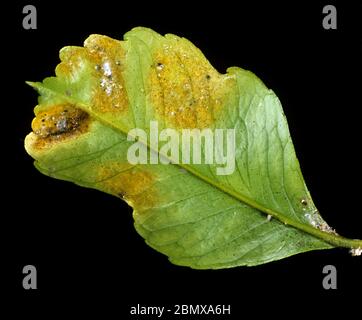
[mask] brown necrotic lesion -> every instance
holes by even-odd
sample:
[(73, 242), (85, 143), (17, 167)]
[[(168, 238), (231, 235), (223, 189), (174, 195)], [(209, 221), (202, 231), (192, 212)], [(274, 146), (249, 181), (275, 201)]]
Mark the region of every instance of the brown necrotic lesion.
[(62, 137), (70, 136), (83, 131), (88, 127), (89, 119), (89, 115), (82, 110), (73, 106), (73, 105), (66, 104), (64, 105), (57, 105), (52, 107), (45, 111), (39, 112), (35, 118), (32, 123), (32, 128), (34, 133), (38, 138), (47, 139), (61, 138)]

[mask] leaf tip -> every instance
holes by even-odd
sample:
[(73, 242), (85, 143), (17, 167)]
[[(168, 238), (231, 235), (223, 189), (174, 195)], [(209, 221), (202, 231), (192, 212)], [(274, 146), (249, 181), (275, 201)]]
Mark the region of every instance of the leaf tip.
[(25, 81), (26, 84), (30, 86), (34, 87), (36, 82), (30, 81)]
[(39, 82), (27, 81), (25, 81), (26, 84), (37, 90), (39, 86)]

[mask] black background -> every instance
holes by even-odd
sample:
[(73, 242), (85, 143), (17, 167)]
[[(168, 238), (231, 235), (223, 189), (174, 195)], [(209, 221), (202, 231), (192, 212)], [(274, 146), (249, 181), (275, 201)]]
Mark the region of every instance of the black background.
[[(3, 7), (2, 34), (2, 108), (1, 112), (2, 148), (2, 236), (2, 291), (17, 305), (10, 311), (51, 318), (55, 315), (93, 315), (99, 312), (117, 315), (122, 319), (145, 319), (128, 315), (130, 307), (137, 304), (160, 306), (170, 306), (174, 304), (231, 304), (233, 316), (242, 317), (249, 311), (256, 317), (265, 314), (292, 317), (293, 313), (283, 313), (290, 306), (300, 315), (319, 310), (330, 316), (339, 308), (349, 313), (359, 309), (352, 302), (353, 297), (361, 299), (361, 284), (362, 258), (351, 257), (346, 249), (310, 252), (253, 268), (244, 267), (217, 271), (199, 271), (170, 264), (165, 257), (148, 247), (134, 229), (130, 208), (118, 199), (102, 193), (46, 177), (37, 172), (23, 147), (24, 137), (29, 131), (38, 94), (25, 84), (25, 80), (37, 81), (54, 74), (59, 49), (67, 45), (81, 45), (89, 34), (98, 33), (121, 39), (124, 33), (136, 26), (147, 26), (162, 34), (171, 33), (186, 37), (198, 46), (218, 71), (223, 72), (230, 66), (239, 66), (252, 71), (274, 90), (282, 102), (305, 179), (316, 204), (326, 221), (341, 234), (351, 238), (362, 238), (362, 230), (360, 170), (360, 124), (362, 59), (361, 38), (361, 6), (332, 1), (288, 4), (284, 1), (272, 4), (239, 0), (234, 2), (224, 1), (200, 3), (183, 1), (153, 2), (100, 1), (94, 4), (69, 2), (31, 2), (38, 9), (38, 30), (22, 29), (22, 8), (28, 1)], [(322, 7), (331, 3), (336, 4), (338, 15), (338, 30), (322, 29)], [(36, 265), (38, 272), (38, 289), (26, 291), (22, 287), (22, 267), (28, 264)], [(338, 290), (324, 290), (322, 286), (322, 267), (328, 264), (336, 265), (338, 273)], [(103, 314), (102, 319), (112, 318)]]

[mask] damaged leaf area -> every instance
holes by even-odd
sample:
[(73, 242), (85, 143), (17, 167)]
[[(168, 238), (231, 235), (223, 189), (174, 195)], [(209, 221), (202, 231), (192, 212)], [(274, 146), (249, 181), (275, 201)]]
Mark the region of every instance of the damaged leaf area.
[(65, 139), (66, 140), (75, 137), (83, 132), (87, 131), (90, 120), (90, 118), (88, 114), (82, 110), (71, 105), (64, 104), (66, 105), (56, 105), (48, 109), (49, 110), (39, 112), (32, 122), (32, 129), (36, 138), (36, 148), (40, 148), (49, 147), (55, 143), (58, 143)]
[[(45, 175), (102, 191), (124, 200), (132, 207), (136, 230), (152, 248), (166, 255), (172, 263), (198, 269), (214, 269), (258, 265), (307, 251), (340, 247), (349, 248), (353, 256), (361, 255), (362, 241), (343, 238), (324, 221), (316, 208), (305, 184), (294, 149), (280, 101), (253, 73), (236, 67), (229, 68), (225, 74), (217, 72), (198, 49), (186, 39), (172, 35), (162, 36), (147, 28), (136, 28), (125, 34), (122, 42), (100, 35), (91, 35), (81, 47), (72, 46), (61, 49), (59, 65), (55, 68), (55, 77), (46, 78), (43, 82), (28, 82), (40, 93), (31, 132), (25, 139), (25, 149), (35, 160), (35, 167)], [(128, 133), (135, 128), (148, 132), (156, 120), (159, 130), (170, 129), (179, 134), (184, 129), (235, 129), (235, 169), (230, 175), (218, 175), (216, 163), (175, 163), (171, 157), (167, 163), (130, 163), (126, 155), (134, 142), (127, 138)], [(137, 141), (145, 146), (149, 159), (160, 156), (166, 159), (169, 155), (160, 153), (161, 145), (152, 144), (147, 140)], [(205, 147), (201, 154), (205, 158)]]

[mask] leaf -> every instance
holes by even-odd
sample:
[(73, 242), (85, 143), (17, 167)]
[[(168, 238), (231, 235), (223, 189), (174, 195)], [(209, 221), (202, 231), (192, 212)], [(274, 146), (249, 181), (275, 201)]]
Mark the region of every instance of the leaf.
[[(65, 47), (60, 52), (61, 63), (56, 67), (56, 77), (47, 78), (41, 83), (28, 83), (41, 93), (32, 126), (33, 130), (25, 139), (26, 150), (35, 160), (36, 168), (48, 176), (73, 182), (85, 187), (94, 188), (121, 198), (134, 208), (135, 228), (151, 247), (167, 255), (172, 263), (199, 269), (235, 267), (245, 265), (252, 266), (284, 258), (302, 252), (341, 246), (351, 248), (355, 254), (362, 245), (362, 240), (350, 240), (339, 236), (320, 216), (305, 185), (280, 102), (274, 93), (270, 90), (251, 72), (235, 67), (228, 69), (226, 74), (218, 74), (198, 49), (185, 39), (169, 34), (164, 37), (147, 28), (135, 28), (126, 34), (123, 42), (99, 35), (91, 35), (85, 42), (84, 47)], [(220, 174), (220, 165), (204, 163), (198, 164), (177, 163), (182, 157), (182, 147), (177, 160), (174, 153), (164, 153), (161, 145), (151, 144), (151, 138), (139, 138), (138, 145), (147, 145), (146, 151), (150, 153), (147, 164), (131, 164), (126, 156), (135, 143), (135, 127), (150, 133), (152, 121), (157, 121), (159, 132), (169, 127), (181, 135), (183, 129), (211, 129), (214, 134), (218, 128), (235, 130), (235, 168), (231, 174)], [(172, 164), (150, 164), (151, 158)], [(226, 139), (217, 145), (227, 149)], [(206, 147), (202, 146), (202, 155), (206, 157)], [(194, 151), (191, 159), (197, 159)]]

